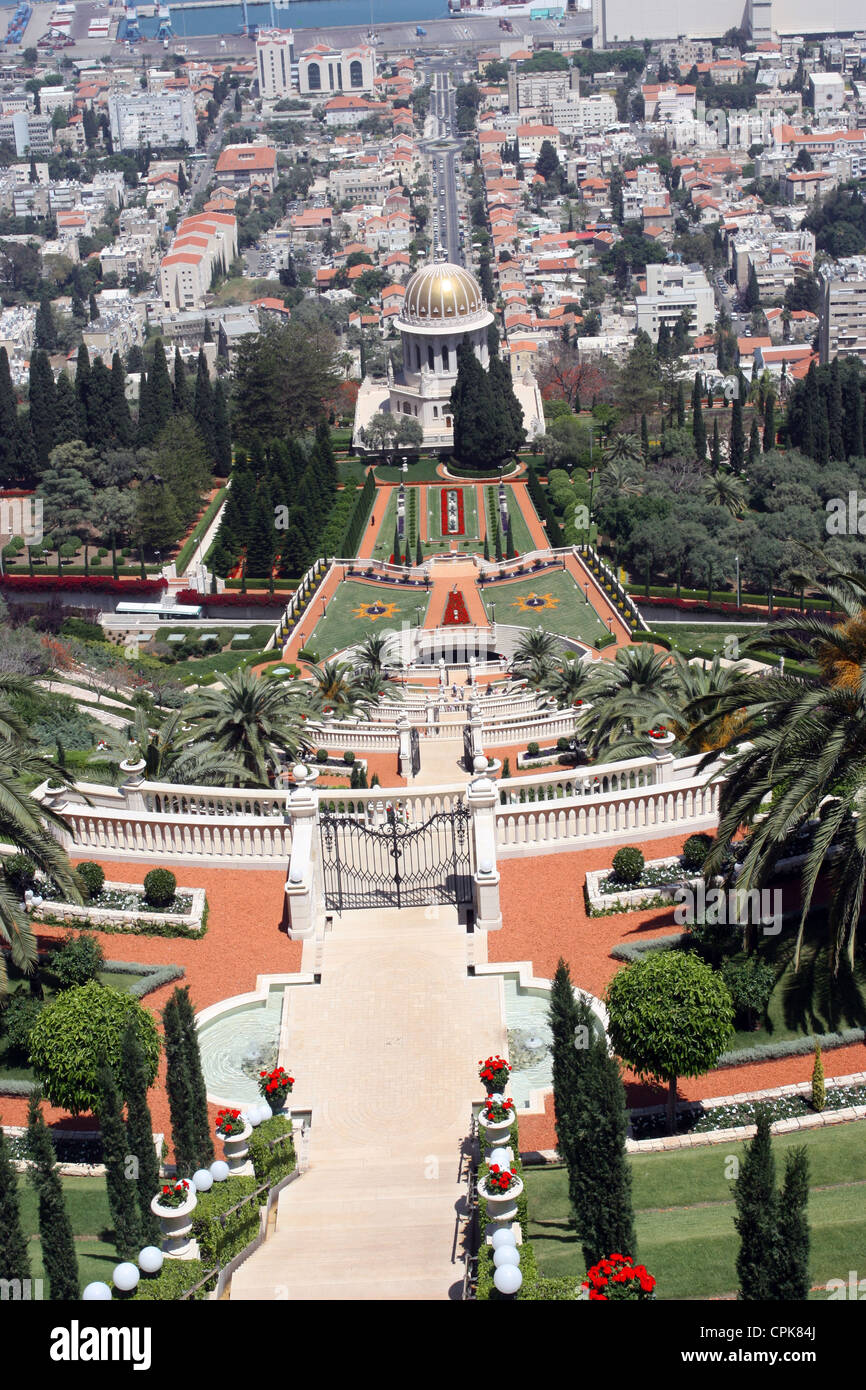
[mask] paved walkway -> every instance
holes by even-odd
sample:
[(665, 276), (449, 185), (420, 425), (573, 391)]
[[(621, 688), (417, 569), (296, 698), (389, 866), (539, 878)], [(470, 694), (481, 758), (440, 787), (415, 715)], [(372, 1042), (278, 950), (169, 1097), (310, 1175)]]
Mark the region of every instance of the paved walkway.
[(467, 935), (452, 908), (346, 913), (320, 943), (306, 946), (303, 969), (321, 969), (321, 986), (294, 992), (281, 1061), (297, 1079), (292, 1098), (293, 1109), (312, 1109), (307, 1171), (280, 1196), (276, 1234), (239, 1269), (232, 1282), (231, 1299), (379, 1300), (444, 1299), (457, 1296), (463, 1275), (458, 1228), (466, 1192), (461, 1156), (473, 1099), (478, 1099), (477, 1059), (505, 1045), (497, 981), (467, 975)]

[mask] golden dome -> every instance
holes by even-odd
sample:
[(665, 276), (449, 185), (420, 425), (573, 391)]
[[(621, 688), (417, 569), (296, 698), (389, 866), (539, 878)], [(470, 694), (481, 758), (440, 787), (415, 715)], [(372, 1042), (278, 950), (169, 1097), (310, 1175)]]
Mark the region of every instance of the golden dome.
[(429, 264), (415, 272), (409, 279), (400, 315), (401, 320), (407, 324), (427, 325), (433, 323), (465, 322), (485, 315), (485, 306), (480, 285), (473, 275), (464, 268), (447, 262)]

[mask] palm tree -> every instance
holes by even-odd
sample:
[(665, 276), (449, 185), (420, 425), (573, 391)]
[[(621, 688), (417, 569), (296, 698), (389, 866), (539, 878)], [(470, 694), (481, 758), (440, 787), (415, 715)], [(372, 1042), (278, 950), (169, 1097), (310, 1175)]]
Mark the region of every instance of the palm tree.
[(209, 743), (190, 743), (185, 740), (185, 714), (179, 710), (171, 712), (157, 729), (151, 728), (146, 710), (138, 707), (132, 723), (125, 731), (105, 731), (109, 747), (107, 754), (103, 749), (93, 755), (94, 760), (143, 760), (145, 764), (145, 778), (149, 781), (168, 781), (187, 784), (210, 785), (224, 784), (227, 774), (239, 774), (242, 766), (228, 763), (225, 757), (216, 753)]
[[(724, 749), (734, 737), (744, 737), (745, 723), (740, 707), (731, 709), (731, 697), (743, 701), (749, 689), (744, 670), (736, 665), (723, 666), (718, 655), (709, 662), (686, 659), (681, 653), (675, 652), (671, 666), (672, 686), (663, 692), (660, 699), (652, 696), (641, 702), (647, 727), (661, 722), (675, 734), (684, 755)], [(723, 704), (724, 712), (718, 713)]]
[(644, 483), (644, 468), (631, 458), (616, 458), (605, 466), (600, 482), (601, 492), (622, 496), (635, 496), (643, 493)]
[(314, 667), (310, 671), (311, 681), (310, 699), (314, 710), (317, 714), (326, 714), (336, 719), (354, 715), (363, 707), (370, 704), (370, 699), (364, 697), (365, 685), (355, 666), (348, 662), (330, 661)]
[(718, 844), (707, 860), (706, 873), (718, 870), (725, 847), (741, 824), (751, 825), (748, 851), (736, 886), (747, 891), (762, 885), (793, 833), (811, 819), (819, 821), (802, 872), (802, 907), (794, 957), (798, 967), (807, 916), (831, 845), (836, 848), (830, 883), (829, 929), (834, 970), (844, 954), (852, 964), (866, 881), (866, 574), (835, 571), (821, 588), (845, 616), (835, 624), (812, 614), (794, 614), (762, 628), (760, 643), (779, 656), (793, 656), (812, 664), (816, 675), (787, 673), (750, 679), (745, 690), (720, 703), (718, 713), (734, 712), (735, 704), (749, 728), (750, 742), (734, 752), (726, 768), (720, 796)]
[(704, 496), (709, 503), (726, 508), (734, 518), (741, 518), (744, 513), (747, 500), (745, 487), (739, 478), (725, 471), (721, 470), (705, 479), (702, 486)]
[(589, 662), (579, 659), (566, 659), (558, 670), (551, 674), (546, 684), (546, 690), (556, 699), (559, 708), (570, 708), (578, 701), (592, 698), (595, 683)]
[(242, 784), (265, 786), (281, 765), (281, 757), (296, 758), (303, 742), (299, 696), (276, 681), (267, 681), (253, 674), (248, 667), (222, 676), (222, 687), (201, 692), (188, 706), (187, 718), (191, 726), (183, 737), (200, 752), (202, 745), (208, 745), (213, 754), (229, 758), (232, 778)]
[(399, 702), (404, 698), (404, 687), (398, 682), (378, 671), (368, 669), (362, 672), (358, 678), (359, 694), (358, 708), (365, 712), (382, 701)]
[(618, 461), (626, 461), (643, 462), (643, 455), (640, 438), (632, 433), (618, 433), (603, 447), (602, 458), (604, 463), (608, 464)]
[(512, 667), (523, 668), (545, 662), (552, 663), (557, 655), (560, 645), (559, 640), (553, 635), (545, 631), (540, 626), (532, 630), (525, 630), (518, 641), (512, 659)]
[[(67, 856), (51, 829), (68, 829), (61, 816), (32, 799), (24, 781), (41, 781), (68, 782), (68, 776), (35, 750), (23, 723), (8, 702), (8, 696), (28, 689), (30, 683), (22, 676), (4, 675), (0, 677), (0, 842), (31, 859), (41, 871), (57, 885), (69, 902), (80, 903), (81, 897)], [(31, 973), (37, 961), (36, 939), (26, 915), (21, 909), (17, 896), (4, 873), (0, 873), (0, 938), (10, 949), (13, 963)], [(0, 951), (0, 988), (5, 988), (7, 975), (4, 955)]]
[(618, 758), (638, 757), (650, 750), (644, 730), (653, 723), (650, 711), (675, 690), (675, 678), (668, 654), (655, 652), (648, 644), (621, 648), (613, 661), (602, 662), (593, 673), (593, 708), (581, 721), (580, 733), (587, 745), (591, 757), (603, 757), (613, 751)]
[(360, 664), (374, 672), (381, 672), (385, 664), (385, 652), (387, 645), (387, 638), (380, 634), (370, 633), (356, 649), (357, 658)]

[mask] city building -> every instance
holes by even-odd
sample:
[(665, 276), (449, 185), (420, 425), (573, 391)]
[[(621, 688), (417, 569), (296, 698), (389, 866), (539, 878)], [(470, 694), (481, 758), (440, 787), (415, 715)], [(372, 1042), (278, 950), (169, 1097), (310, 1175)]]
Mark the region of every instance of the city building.
[(54, 133), (50, 117), (43, 115), (37, 115), (27, 110), (19, 110), (0, 118), (0, 143), (13, 147), (17, 157), (52, 155), (54, 148)]
[(294, 54), (294, 36), (291, 30), (261, 29), (258, 34), (256, 42), (256, 56), (260, 94), (264, 100), (274, 100), (289, 96), (293, 90), (292, 65)]
[(266, 144), (227, 145), (218, 156), (216, 167), (216, 175), (219, 182), (225, 187), (256, 186), (272, 192), (276, 182), (276, 148)]
[(823, 265), (820, 271), (823, 287), (820, 339), (820, 358), (822, 365), (831, 362), (838, 356), (857, 356), (866, 363), (866, 256), (856, 256)]
[(363, 46), (353, 49), (337, 50), (331, 49), (324, 43), (301, 53), (298, 62), (298, 82), (300, 94), (306, 95), (373, 92), (375, 83), (375, 53), (373, 47)]
[(646, 270), (646, 292), (635, 297), (637, 329), (645, 331), (655, 343), (658, 338), (658, 333), (663, 321), (671, 330), (685, 310), (691, 314), (690, 330), (699, 334), (713, 328), (715, 320), (715, 307), (713, 290), (703, 270), (698, 266), (683, 266), (660, 264), (648, 264)]
[(177, 91), (152, 94), (130, 95), (115, 93), (108, 97), (108, 110), (112, 140), (116, 149), (134, 149), (148, 146), (155, 147), (180, 146), (184, 144), (192, 148), (196, 146), (197, 136), (194, 96), (188, 87)]

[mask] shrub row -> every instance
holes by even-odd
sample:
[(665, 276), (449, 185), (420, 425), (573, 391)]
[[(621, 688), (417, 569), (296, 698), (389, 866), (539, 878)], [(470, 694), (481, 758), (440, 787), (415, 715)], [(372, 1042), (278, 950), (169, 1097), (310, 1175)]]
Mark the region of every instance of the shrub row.
[(126, 595), (135, 594), (157, 594), (168, 588), (166, 579), (114, 579), (109, 576), (93, 576), (75, 575), (53, 576), (5, 575), (0, 580), (0, 585), (25, 591), (88, 589)]
[[(206, 1270), (224, 1266), (259, 1235), (260, 1227), (259, 1200), (254, 1195), (260, 1185), (255, 1177), (235, 1176), (213, 1186), (209, 1191), (198, 1194), (197, 1204), (192, 1215), (193, 1236), (198, 1243), (201, 1259)], [(238, 1210), (226, 1213), (239, 1204)]]
[(296, 1168), (296, 1157), (292, 1138), (292, 1124), (290, 1118), (284, 1115), (276, 1115), (255, 1128), (248, 1144), (250, 1161), (252, 1162), (257, 1183), (273, 1186)]
[[(178, 1299), (202, 1280), (208, 1271), (201, 1260), (171, 1260), (165, 1261), (159, 1274), (151, 1277), (146, 1276), (140, 1280), (130, 1299), (137, 1301), (173, 1301)], [(217, 1285), (215, 1273), (192, 1297), (196, 1300), (206, 1299), (209, 1291)]]

